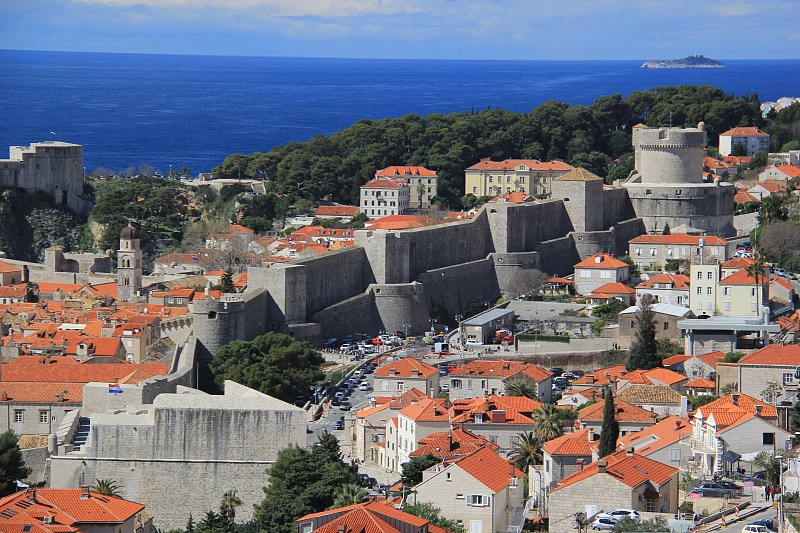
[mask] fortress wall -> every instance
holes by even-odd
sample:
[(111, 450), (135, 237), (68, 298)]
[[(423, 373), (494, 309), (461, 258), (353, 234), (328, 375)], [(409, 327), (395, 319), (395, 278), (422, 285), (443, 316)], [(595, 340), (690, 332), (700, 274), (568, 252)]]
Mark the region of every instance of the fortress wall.
[[(185, 527), (190, 513), (196, 520), (211, 509), (217, 509), (224, 493), (234, 489), (243, 504), (236, 509), (237, 522), (250, 520), (253, 516), (253, 505), (263, 500), (262, 487), (268, 484), (268, 477), (264, 472), (271, 462), (180, 462), (129, 460), (120, 461), (89, 458), (79, 456), (52, 456), (52, 473), (51, 488), (73, 488), (79, 485), (82, 471), (86, 481), (91, 482), (96, 479), (114, 479), (120, 485), (122, 497), (145, 505), (147, 513), (154, 516), (154, 525), (164, 531)], [(175, 495), (184, 493), (187, 487), (203, 487), (192, 492), (192, 496), (176, 506)]]
[(193, 331), (205, 350), (198, 350), (199, 360), (209, 360), (220, 347), (235, 339), (245, 339), (245, 311), (246, 307), (243, 301), (224, 301), (205, 299), (193, 302)]
[(530, 252), (538, 243), (560, 237), (572, 230), (572, 224), (563, 203), (556, 200), (550, 200), (542, 202), (523, 204), (491, 203), (486, 205), (483, 209), (489, 216), (489, 225), (495, 252), (501, 253)]
[(648, 231), (662, 231), (666, 223), (672, 230), (684, 224), (721, 236), (730, 236), (736, 234), (732, 222), (734, 207), (732, 198), (735, 193), (734, 187), (728, 183), (716, 185), (711, 184), (688, 186), (679, 184), (671, 185), (625, 184), (636, 216), (642, 218)]
[(364, 292), (369, 282), (364, 279), (364, 263), (367, 258), (364, 249), (360, 247), (352, 247), (326, 253), (297, 263), (306, 269), (305, 287), (306, 291), (306, 316)]
[(633, 128), (632, 143), (635, 149), (635, 167), (641, 176), (643, 183), (656, 184), (701, 183), (706, 132), (702, 129), (694, 128)]
[(549, 240), (536, 245), (535, 250), (539, 253), (540, 259), (540, 269), (547, 274), (560, 276), (572, 274), (574, 265), (583, 260), (578, 254), (572, 235), (555, 239)]
[(615, 240), (612, 231), (606, 230), (607, 231), (583, 232), (576, 232), (572, 234), (574, 245), (577, 253), (581, 260), (600, 252), (613, 253), (615, 246), (614, 244)]
[(627, 255), (628, 251), (628, 242), (635, 237), (646, 234), (646, 229), (642, 220), (638, 218), (631, 218), (614, 224), (611, 229), (614, 236), (614, 254), (618, 257)]
[(429, 327), (430, 308), (424, 285), (416, 282), (405, 284), (379, 285), (371, 285), (368, 291), (373, 297), (379, 323), (379, 329), (386, 331), (398, 331), (421, 332), (426, 331)]
[(426, 298), (430, 303), (431, 311), (444, 310), (450, 314), (462, 313), (469, 305), (482, 305), (486, 302), (494, 302), (500, 295), (492, 259), (486, 258), (480, 260), (440, 269), (433, 270), (420, 274), (417, 279), (421, 282), (425, 289)]
[(523, 253), (501, 254), (497, 253), (491, 254), (496, 279), (497, 279), (499, 291), (502, 293), (512, 280), (515, 274), (520, 270), (533, 269), (540, 269), (540, 258), (538, 252), (525, 252)]
[(369, 293), (363, 293), (354, 297), (341, 301), (313, 314), (310, 319), (313, 323), (319, 323), (321, 328), (320, 335), (323, 339), (333, 337), (339, 338), (357, 332), (372, 333), (381, 329), (373, 294)]
[(286, 324), (299, 323), (305, 322), (307, 305), (306, 298), (306, 282), (307, 270), (305, 266), (298, 264), (275, 264), (268, 268), (254, 267), (248, 268), (248, 287), (244, 294), (246, 295), (257, 289), (266, 289), (269, 295), (266, 303), (267, 329), (274, 331), (283, 331)]
[(627, 194), (627, 191), (623, 188), (616, 188), (612, 189), (605, 189), (603, 192), (603, 228), (608, 229), (619, 221), (631, 219), (634, 216), (633, 209)]

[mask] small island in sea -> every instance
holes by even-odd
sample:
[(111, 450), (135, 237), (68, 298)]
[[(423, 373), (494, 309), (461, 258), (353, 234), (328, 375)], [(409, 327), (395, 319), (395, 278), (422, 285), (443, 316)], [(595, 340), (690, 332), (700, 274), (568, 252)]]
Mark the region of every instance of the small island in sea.
[(725, 68), (725, 65), (719, 61), (704, 57), (703, 55), (694, 54), (681, 59), (666, 60), (648, 61), (642, 64), (640, 68)]

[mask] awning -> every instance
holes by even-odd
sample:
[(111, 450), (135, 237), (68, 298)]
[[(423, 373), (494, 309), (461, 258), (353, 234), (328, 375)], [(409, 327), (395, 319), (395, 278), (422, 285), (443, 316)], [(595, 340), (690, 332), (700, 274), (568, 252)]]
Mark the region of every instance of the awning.
[(741, 458), (741, 455), (733, 451), (729, 450), (725, 452), (724, 452), (721, 457), (724, 461), (731, 463), (733, 463), (737, 461)]

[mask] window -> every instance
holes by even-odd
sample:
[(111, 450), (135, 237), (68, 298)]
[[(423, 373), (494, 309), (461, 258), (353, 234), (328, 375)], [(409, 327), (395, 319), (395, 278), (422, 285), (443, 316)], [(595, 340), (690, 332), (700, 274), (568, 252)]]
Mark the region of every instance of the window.
[(491, 176), (488, 176), (488, 181), (489, 183), (493, 183), (493, 176), (489, 175)]
[(640, 257), (642, 250), (641, 248), (636, 248), (635, 250), (635, 254)]
[(789, 385), (794, 384), (794, 373), (783, 373), (783, 384), (785, 385)]
[(477, 187), (473, 187), (473, 191), (472, 189), (473, 194), (477, 194)]
[(649, 512), (656, 512), (656, 499), (647, 499), (646, 502), (646, 511)]
[(665, 331), (668, 330), (669, 326), (669, 323), (668, 322), (664, 322), (663, 324), (663, 328)]
[(651, 248), (650, 251), (650, 255), (652, 256), (656, 256), (657, 254), (657, 248)]
[(452, 481), (451, 477), (451, 473), (447, 472), (446, 475), (446, 480), (447, 482), (451, 482)]
[(304, 523), (306, 524), (301, 524), (300, 529), (300, 533), (311, 533), (313, 530), (313, 523)]
[(486, 389), (487, 387), (487, 380), (481, 380), (481, 389)]
[(404, 389), (404, 382), (402, 381), (398, 381), (397, 384), (397, 391), (403, 391)]
[(756, 296), (756, 288), (751, 288), (751, 296)]
[(771, 432), (764, 432), (766, 433), (762, 433), (762, 444), (765, 445), (773, 445), (775, 441), (775, 433)]
[(723, 290), (723, 295), (729, 295), (730, 289), (729, 287), (724, 287)]
[(460, 493), (456, 493), (455, 498), (458, 499), (465, 499), (464, 494)]
[(22, 423), (24, 420), (24, 411), (20, 410), (15, 410), (14, 413), (14, 422), (17, 423)]
[(712, 287), (707, 287), (707, 294), (710, 295), (712, 294)]
[(601, 271), (601, 278), (604, 279), (610, 279), (611, 277), (611, 272), (609, 271)]
[(476, 494), (470, 494), (467, 498), (467, 504), (471, 506), (489, 506), (489, 500), (488, 496), (484, 495)]
[(547, 459), (545, 461), (545, 468), (546, 472), (550, 473), (550, 461), (551, 460)]
[(707, 274), (707, 278), (708, 280), (712, 280), (713, 278), (713, 274), (710, 270)]
[(478, 413), (474, 415), (474, 419), (475, 423), (482, 424), (483, 422), (483, 415), (484, 414)]
[(670, 461), (673, 462), (679, 462), (681, 457), (680, 449), (678, 448), (672, 448), (674, 449), (670, 449)]
[(696, 294), (701, 295), (702, 293), (702, 287), (699, 287), (699, 285), (696, 289)]
[(462, 381), (459, 379), (451, 379), (451, 388), (454, 389), (461, 389), (462, 387)]
[(39, 419), (40, 423), (47, 423), (48, 421), (48, 411), (39, 411)]
[(698, 271), (697, 274), (697, 278), (698, 280), (702, 280), (703, 278), (702, 272), (700, 271)]
[(525, 177), (520, 177), (519, 179), (519, 183), (521, 184), (525, 184)]
[(584, 278), (588, 278), (591, 277), (591, 272), (588, 270), (581, 270), (580, 273), (580, 277)]

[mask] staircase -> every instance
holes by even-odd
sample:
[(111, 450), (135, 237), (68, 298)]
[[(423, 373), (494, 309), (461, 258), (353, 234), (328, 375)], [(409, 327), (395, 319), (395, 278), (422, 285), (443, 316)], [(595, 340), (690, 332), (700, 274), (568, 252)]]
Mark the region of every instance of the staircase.
[(527, 501), (525, 507), (514, 507), (510, 524), (505, 533), (521, 533), (530, 509), (531, 502)]
[(72, 440), (73, 450), (76, 451), (80, 450), (81, 448), (86, 442), (88, 438), (90, 430), (90, 418), (86, 417), (80, 417), (79, 421), (79, 425)]

